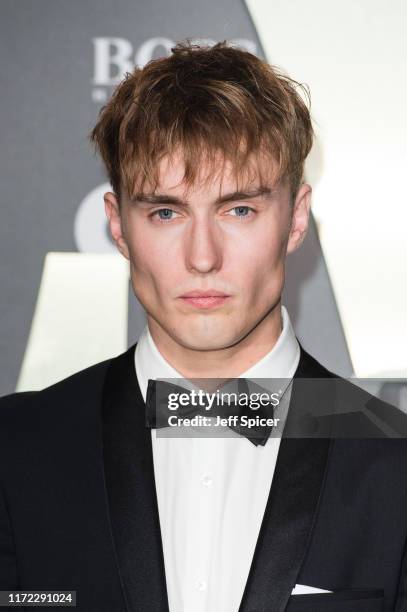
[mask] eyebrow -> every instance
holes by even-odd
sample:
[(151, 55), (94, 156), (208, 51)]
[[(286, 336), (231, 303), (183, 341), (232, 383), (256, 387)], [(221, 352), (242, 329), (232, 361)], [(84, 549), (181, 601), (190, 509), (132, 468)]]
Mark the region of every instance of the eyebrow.
[[(260, 186), (253, 189), (242, 191), (237, 191), (226, 194), (217, 199), (215, 203), (219, 204), (256, 198), (261, 196), (270, 197), (274, 194), (274, 190), (267, 186)], [(177, 197), (165, 194), (144, 193), (140, 192), (135, 194), (130, 198), (130, 202), (133, 203), (141, 202), (153, 205), (160, 204), (172, 204), (187, 207), (188, 203)]]

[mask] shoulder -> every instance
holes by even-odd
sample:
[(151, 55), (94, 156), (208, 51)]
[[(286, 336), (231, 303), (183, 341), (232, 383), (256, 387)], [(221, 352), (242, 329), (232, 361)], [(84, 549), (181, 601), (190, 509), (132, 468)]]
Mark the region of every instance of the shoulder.
[(122, 362), (125, 355), (131, 354), (131, 347), (126, 352), (83, 369), (41, 390), (20, 392), (13, 393), (0, 398), (0, 482), (5, 483), (26, 473), (30, 465), (35, 466), (42, 465), (45, 472), (55, 462), (71, 457), (73, 463), (84, 449), (94, 449), (98, 447), (101, 437), (103, 399), (105, 394), (105, 386), (108, 375), (115, 365)]
[(377, 446), (386, 450), (386, 454), (398, 448), (397, 453), (404, 452), (407, 447), (407, 414), (399, 407), (389, 403), (380, 397), (380, 391), (369, 392), (378, 388), (376, 380), (372, 380), (370, 385), (368, 379), (346, 378), (334, 372), (330, 371), (300, 345), (301, 355), (297, 371), (298, 383), (301, 393), (309, 399), (308, 406), (314, 417), (319, 418), (321, 423), (330, 427), (334, 424), (334, 429), (337, 433), (336, 437), (346, 440), (359, 439), (360, 443), (366, 439), (370, 440), (367, 446), (374, 448), (375, 444), (374, 440), (393, 440), (393, 444), (384, 446), (378, 442)]
[(300, 356), (295, 376), (301, 378), (342, 378), (338, 375), (327, 368), (322, 364), (310, 353), (306, 350), (298, 340), (300, 351)]
[(76, 417), (85, 418), (87, 413), (93, 413), (98, 406), (102, 397), (105, 378), (108, 370), (112, 363), (120, 357), (120, 355), (97, 363), (73, 374), (41, 390), (17, 392), (0, 397), (0, 435), (8, 430), (17, 429), (21, 432), (25, 429), (34, 430), (57, 419), (61, 424)]

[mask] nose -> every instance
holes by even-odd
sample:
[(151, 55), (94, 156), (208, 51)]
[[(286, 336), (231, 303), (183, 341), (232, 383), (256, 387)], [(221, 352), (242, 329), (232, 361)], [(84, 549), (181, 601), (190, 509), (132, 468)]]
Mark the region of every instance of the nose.
[(209, 218), (195, 218), (192, 222), (186, 237), (185, 252), (185, 258), (186, 268), (191, 272), (206, 274), (219, 270), (222, 264), (222, 243), (220, 234), (215, 222)]

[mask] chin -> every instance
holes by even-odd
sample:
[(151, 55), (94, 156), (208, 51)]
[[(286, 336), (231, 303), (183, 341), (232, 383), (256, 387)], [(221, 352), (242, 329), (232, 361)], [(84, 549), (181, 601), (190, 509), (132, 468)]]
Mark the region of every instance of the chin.
[(181, 344), (186, 348), (191, 350), (202, 351), (209, 351), (220, 350), (228, 347), (225, 345), (217, 339), (210, 339), (206, 338), (202, 339), (192, 339), (189, 337), (186, 339), (180, 339), (179, 342)]
[(222, 327), (205, 325), (189, 326), (184, 325), (182, 329), (175, 331), (174, 339), (186, 348), (199, 351), (219, 350), (224, 349), (238, 342), (241, 336), (237, 335), (230, 330), (226, 330), (224, 324)]

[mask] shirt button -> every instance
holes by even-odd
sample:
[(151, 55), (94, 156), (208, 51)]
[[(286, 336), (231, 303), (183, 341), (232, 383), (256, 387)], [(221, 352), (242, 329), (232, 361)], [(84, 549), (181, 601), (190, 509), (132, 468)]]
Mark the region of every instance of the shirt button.
[(212, 479), (208, 474), (203, 474), (201, 478), (201, 481), (204, 486), (208, 486), (212, 485), (213, 480)]
[(198, 580), (195, 586), (197, 591), (205, 591), (207, 586), (207, 584), (205, 580)]

